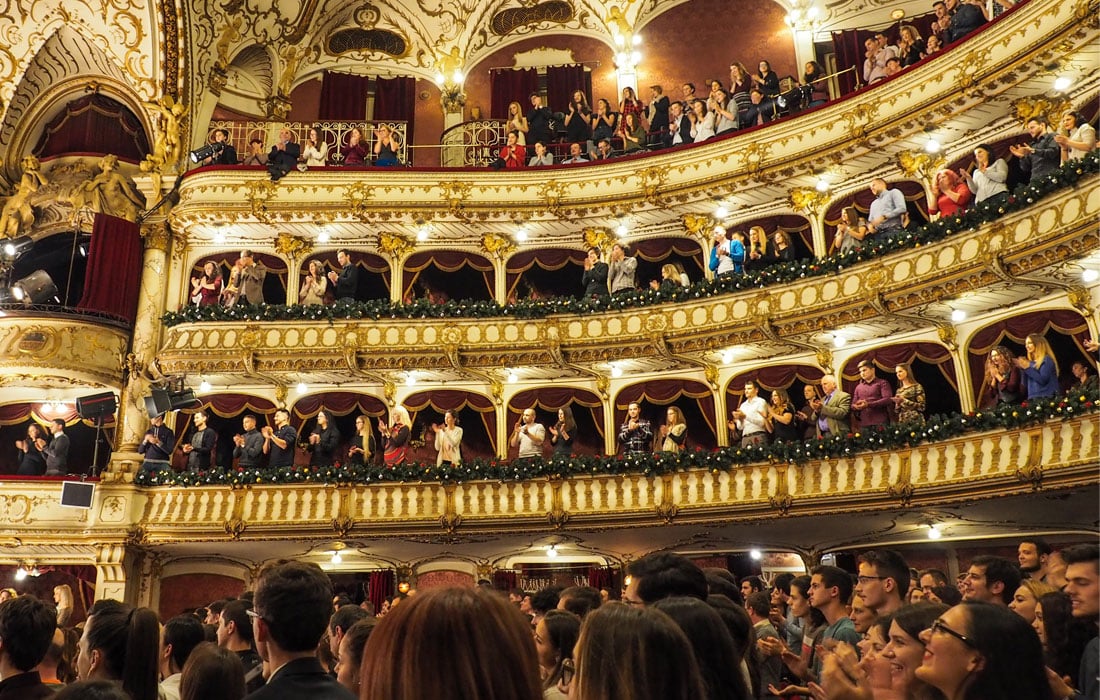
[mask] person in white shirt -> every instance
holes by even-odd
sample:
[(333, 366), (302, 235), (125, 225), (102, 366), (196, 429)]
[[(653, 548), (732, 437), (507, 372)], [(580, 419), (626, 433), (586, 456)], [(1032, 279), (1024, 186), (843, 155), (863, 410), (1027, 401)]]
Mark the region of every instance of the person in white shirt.
[(744, 397), (739, 407), (732, 412), (733, 419), (730, 423), (730, 428), (739, 428), (742, 432), (741, 448), (765, 443), (767, 436), (767, 404), (758, 394), (758, 390), (754, 382), (749, 381), (744, 384)]
[(159, 658), (160, 674), (163, 679), (159, 685), (160, 697), (164, 700), (180, 700), (180, 685), (182, 670), (189, 656), (196, 646), (204, 641), (205, 637), (203, 626), (193, 615), (180, 615), (169, 620), (163, 627), (160, 660)]
[(511, 447), (518, 447), (517, 459), (530, 458), (542, 456), (542, 446), (545, 439), (545, 427), (535, 422), (535, 411), (531, 407), (523, 411), (521, 419), (517, 423), (514, 429), (509, 442)]

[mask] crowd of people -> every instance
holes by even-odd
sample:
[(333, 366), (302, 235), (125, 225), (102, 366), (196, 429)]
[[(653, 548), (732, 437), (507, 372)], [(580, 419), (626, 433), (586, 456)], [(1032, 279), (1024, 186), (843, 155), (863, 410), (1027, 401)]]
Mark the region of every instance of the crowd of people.
[(854, 572), (822, 563), (805, 574), (751, 575), (739, 580), (726, 569), (704, 568), (676, 553), (653, 553), (626, 565), (623, 590), (551, 586), (538, 591), (496, 591), (487, 580), (470, 587), (448, 587), (397, 595), (376, 615), (369, 600), (357, 605), (344, 594), (334, 596), (331, 581), (318, 566), (289, 560), (268, 564), (258, 574), (254, 590), (160, 622), (157, 612), (111, 600), (96, 600), (79, 628), (68, 628), (52, 605), (33, 596), (0, 590), (0, 698), (106, 700), (284, 700), (405, 700), (477, 698), (484, 700), (774, 700), (781, 697), (820, 700), (1096, 700), (1100, 695), (1100, 547), (1094, 542), (1055, 550), (1042, 538), (1028, 537), (1019, 543), (1016, 561), (986, 554), (974, 557), (953, 583), (941, 569), (912, 569), (898, 551), (879, 548), (861, 553)]

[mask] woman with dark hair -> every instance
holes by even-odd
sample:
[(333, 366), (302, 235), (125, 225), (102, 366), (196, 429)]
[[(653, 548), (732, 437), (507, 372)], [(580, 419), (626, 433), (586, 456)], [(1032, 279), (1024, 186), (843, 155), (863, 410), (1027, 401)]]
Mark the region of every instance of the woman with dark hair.
[(618, 123), (619, 119), (618, 114), (611, 109), (610, 104), (606, 99), (601, 98), (597, 100), (596, 109), (591, 115), (591, 137), (592, 141), (598, 143), (601, 139), (606, 139), (610, 140), (618, 129)]
[[(571, 143), (580, 143), (592, 141), (591, 128), (589, 122), (592, 112), (588, 104), (585, 93), (579, 89), (573, 92), (573, 98), (568, 106), (568, 110), (564, 118), (564, 125), (566, 129), (566, 140)], [(590, 148), (585, 148), (586, 153)]]
[(1086, 646), (1095, 635), (1095, 622), (1082, 618), (1073, 617), (1070, 596), (1060, 591), (1043, 594), (1036, 603), (1034, 619), (1032, 626), (1037, 633), (1044, 650), (1045, 664), (1061, 678), (1068, 677), (1075, 678), (1079, 674), (1081, 662)]
[(132, 700), (157, 700), (158, 696), (160, 625), (156, 613), (148, 608), (136, 608), (113, 601), (100, 600), (94, 605), (85, 623), (84, 631), (78, 646), (79, 652), (77, 661), (78, 677), (82, 680), (109, 680), (119, 682)]
[(358, 697), (360, 687), (361, 664), (365, 647), (370, 636), (379, 621), (378, 617), (369, 617), (358, 621), (351, 626), (344, 635), (340, 643), (335, 671), (338, 682)]
[(1022, 397), (1022, 380), (1020, 372), (1016, 366), (1014, 353), (1008, 348), (1004, 346), (996, 346), (990, 352), (985, 369), (985, 378), (992, 391), (990, 405), (1011, 404), (1018, 403)]
[(39, 444), (46, 441), (38, 424), (33, 422), (28, 425), (26, 439), (14, 441), (19, 454), (19, 466), (17, 476), (39, 476), (44, 474), (46, 470), (46, 461)]
[(752, 75), (751, 78), (753, 83), (763, 94), (766, 99), (770, 100), (780, 94), (780, 87), (778, 75), (771, 69), (768, 61), (761, 60), (758, 65), (758, 73)]
[(437, 466), (449, 465), (454, 466), (461, 464), (461, 444), (463, 436), (463, 430), (458, 424), (458, 417), (456, 411), (448, 409), (444, 414), (444, 421), (442, 425), (436, 424), (431, 425), (434, 435), (434, 444), (437, 450)]
[(220, 271), (214, 261), (208, 261), (203, 265), (203, 275), (191, 278), (192, 290), (191, 301), (198, 306), (215, 305), (219, 303), (222, 290), (222, 277)]
[(534, 630), (534, 637), (542, 682), (544, 700), (565, 700), (566, 696), (558, 687), (567, 660), (572, 661), (574, 648), (578, 638), (581, 626), (581, 619), (574, 613), (564, 610), (550, 610), (539, 621)]
[(737, 657), (733, 640), (719, 613), (705, 602), (694, 597), (674, 596), (657, 601), (652, 607), (669, 615), (684, 632), (691, 644), (702, 676), (706, 692), (702, 697), (711, 700), (748, 700), (751, 696), (748, 688), (737, 667), (729, 662)]
[(337, 447), (340, 443), (341, 435), (336, 425), (330, 421), (330, 417), (327, 411), (323, 409), (317, 413), (316, 424), (308, 438), (307, 450), (311, 453), (310, 466), (329, 466), (334, 464)]
[(786, 231), (780, 229), (774, 234), (775, 256), (778, 262), (792, 262), (795, 260), (796, 252), (789, 235)]
[(936, 688), (950, 700), (998, 700), (1009, 698), (1036, 700), (1054, 700), (1043, 664), (1042, 647), (1033, 629), (1019, 616), (1002, 606), (983, 602), (966, 601), (946, 611), (919, 635), (925, 646), (922, 665), (916, 670), (916, 678)]
[[(645, 105), (637, 97), (633, 88), (629, 86), (625, 86), (622, 91), (622, 100), (620, 101), (618, 111), (623, 117), (625, 123), (626, 116), (632, 114), (636, 116), (639, 124), (645, 112)], [(624, 126), (623, 131), (623, 136), (626, 137), (626, 130)]]
[(571, 406), (564, 406), (558, 410), (558, 420), (556, 424), (550, 427), (551, 439), (554, 456), (567, 456), (571, 454), (577, 428)]
[(994, 159), (994, 154), (992, 148), (985, 144), (980, 144), (974, 148), (975, 166), (973, 174), (965, 168), (959, 169), (959, 175), (966, 183), (971, 192), (975, 195), (974, 199), (975, 205), (987, 200), (995, 203), (1008, 197), (1008, 191), (1006, 184), (1008, 176), (1008, 165), (1003, 159)]
[(641, 118), (638, 114), (632, 112), (624, 115), (623, 119), (622, 136), (624, 143), (624, 152), (628, 153), (641, 150), (645, 148), (647, 143), (647, 133), (645, 127), (642, 125)]
[(708, 589), (714, 591), (711, 572), (725, 572), (733, 581), (734, 590), (727, 593), (711, 593), (706, 600), (707, 605), (716, 611), (731, 637), (734, 648), (734, 661), (739, 667), (739, 672), (751, 697), (761, 697), (761, 667), (765, 660), (757, 647), (757, 638), (754, 626), (745, 607), (745, 600), (740, 590), (736, 588), (736, 578), (723, 569), (707, 569)]
[(697, 700), (707, 695), (691, 643), (678, 625), (665, 613), (652, 607), (631, 606), (611, 601), (588, 615), (576, 646), (573, 664), (567, 665), (560, 687), (567, 687), (570, 700)]
[(325, 296), (328, 286), (328, 281), (325, 273), (324, 264), (318, 260), (311, 260), (308, 265), (308, 273), (303, 279), (299, 293), (299, 304), (304, 305), (323, 305), (325, 301)]
[(768, 408), (768, 423), (771, 427), (773, 442), (790, 442), (799, 440), (801, 437), (795, 417), (795, 411), (786, 389), (778, 388), (772, 392)]
[(360, 127), (354, 127), (349, 131), (348, 144), (341, 149), (344, 159), (342, 164), (350, 166), (361, 166), (365, 165), (368, 152), (363, 140), (363, 135)]
[(832, 251), (843, 254), (860, 247), (868, 231), (865, 220), (861, 217), (857, 208), (852, 206), (842, 209), (840, 220), (837, 226)]
[(888, 632), (887, 643), (882, 652), (882, 656), (890, 663), (894, 687), (902, 689), (907, 697), (921, 697), (924, 683), (916, 679), (916, 671), (921, 665), (925, 650), (921, 635), (937, 618), (949, 609), (947, 605), (936, 603), (921, 603), (903, 607), (894, 613)]
[(474, 698), (481, 700), (542, 700), (536, 651), (529, 622), (507, 599), (491, 591), (458, 587), (437, 589), (406, 598), (380, 621), (368, 640), (362, 657), (360, 700), (458, 700)]
[(807, 107), (813, 107), (825, 103), (828, 99), (828, 94), (826, 82), (826, 70), (816, 61), (808, 61), (805, 65), (805, 71), (802, 79), (803, 91), (807, 101)]
[(895, 374), (898, 380), (898, 388), (893, 398), (897, 412), (897, 422), (923, 424), (926, 407), (926, 396), (923, 387), (915, 379), (909, 364), (898, 364), (895, 369)]
[(309, 129), (308, 135), (300, 154), (300, 161), (304, 163), (307, 167), (319, 167), (327, 165), (327, 160), (329, 153), (329, 145), (321, 136), (318, 128), (315, 126)]
[(180, 683), (180, 700), (241, 700), (245, 695), (244, 667), (238, 655), (213, 643), (203, 641), (193, 649), (184, 666)]

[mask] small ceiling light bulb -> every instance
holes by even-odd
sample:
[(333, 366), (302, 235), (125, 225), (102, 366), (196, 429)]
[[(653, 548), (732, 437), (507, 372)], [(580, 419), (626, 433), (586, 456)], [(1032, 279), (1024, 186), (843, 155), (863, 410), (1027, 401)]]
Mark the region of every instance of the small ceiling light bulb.
[(814, 188), (819, 192), (824, 193), (829, 190), (830, 186), (829, 182), (824, 178), (819, 178)]
[(632, 43), (634, 46), (638, 46), (642, 43), (642, 39), (640, 35), (636, 34), (632, 36)]
[(326, 230), (322, 229), (319, 233), (317, 239), (319, 243), (328, 243), (330, 240), (330, 233)]
[(623, 373), (623, 369), (617, 365), (613, 365), (611, 369), (611, 376), (614, 378), (618, 378), (622, 377)]
[(727, 365), (731, 364), (734, 358), (734, 354), (732, 350), (727, 350), (722, 353), (721, 357), (723, 364)]
[(755, 549), (750, 550), (750, 558), (755, 561), (758, 561), (762, 559), (762, 553), (759, 549)]
[(547, 549), (546, 553), (547, 557), (552, 558), (558, 558), (558, 552), (555, 545), (550, 545)]
[(419, 229), (417, 233), (417, 240), (420, 242), (424, 242), (428, 240), (429, 236), (429, 229), (425, 226)]
[(929, 539), (936, 540), (940, 539), (942, 536), (942, 532), (937, 525), (931, 523), (928, 527), (928, 531), (927, 535)]
[(729, 216), (729, 212), (727, 208), (723, 205), (717, 205), (719, 206), (715, 209), (714, 216), (716, 219), (723, 220)]
[(835, 348), (841, 348), (845, 347), (847, 343), (847, 339), (842, 335), (838, 334), (833, 334), (833, 344)]
[(413, 372), (409, 372), (406, 376), (405, 381), (405, 386), (415, 386), (417, 383), (417, 378)]
[(940, 152), (942, 146), (935, 138), (929, 137), (929, 138), (925, 145), (924, 149), (927, 153), (931, 154), (935, 154)]
[(518, 382), (519, 378), (518, 373), (514, 370), (510, 370), (507, 376), (508, 383), (513, 384)]
[(305, 394), (308, 390), (308, 385), (304, 382), (299, 382), (296, 387), (297, 394)]
[(212, 389), (210, 382), (206, 380), (202, 380), (199, 387), (200, 391), (204, 393), (210, 392)]
[(1100, 279), (1100, 271), (1092, 268), (1086, 268), (1082, 273), (1082, 280), (1086, 283), (1091, 283), (1097, 281), (1097, 279)]
[(527, 241), (529, 237), (529, 234), (526, 227), (521, 226), (517, 229), (515, 237), (517, 241), (522, 243)]
[(1073, 84), (1073, 80), (1071, 78), (1064, 76), (1058, 76), (1053, 83), (1053, 89), (1056, 91), (1063, 91), (1068, 89)]
[(631, 62), (636, 65), (642, 61), (642, 54), (638, 51), (634, 51), (630, 54)]
[(953, 309), (951, 312), (951, 320), (956, 323), (960, 323), (966, 320), (967, 314), (965, 310), (959, 309)]
[(20, 566), (17, 570), (14, 576), (16, 581), (22, 581), (26, 579), (28, 574), (27, 570), (24, 566)]

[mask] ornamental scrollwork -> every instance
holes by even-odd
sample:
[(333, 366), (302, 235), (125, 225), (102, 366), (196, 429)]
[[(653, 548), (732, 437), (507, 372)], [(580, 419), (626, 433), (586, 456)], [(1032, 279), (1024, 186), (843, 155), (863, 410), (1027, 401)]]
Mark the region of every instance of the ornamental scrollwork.
[(601, 251), (605, 251), (610, 249), (614, 245), (615, 239), (611, 231), (602, 227), (588, 227), (582, 230), (583, 240), (586, 248), (590, 249), (595, 248)]
[(280, 232), (276, 237), (274, 246), (277, 253), (292, 259), (298, 259), (309, 254), (313, 249), (312, 244), (302, 237), (294, 236), (285, 232)]
[(414, 248), (413, 242), (405, 236), (396, 233), (380, 232), (378, 239), (378, 248), (385, 253), (395, 259), (399, 259)]
[(794, 208), (816, 216), (821, 212), (828, 200), (828, 194), (820, 192), (812, 188), (793, 188), (788, 191), (788, 200)]
[(904, 174), (908, 177), (921, 179), (927, 183), (931, 183), (936, 172), (944, 167), (946, 163), (945, 158), (941, 155), (907, 151), (903, 151), (898, 154), (898, 163)]
[(511, 239), (501, 235), (493, 233), (485, 233), (481, 239), (481, 249), (488, 254), (498, 260), (502, 261), (513, 252), (516, 250), (516, 245)]

